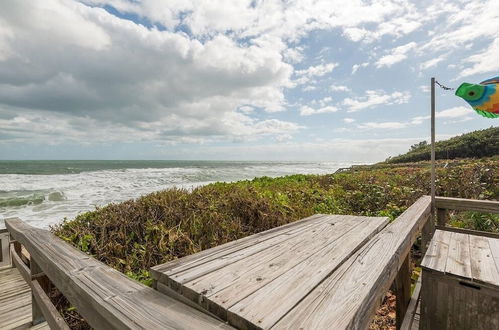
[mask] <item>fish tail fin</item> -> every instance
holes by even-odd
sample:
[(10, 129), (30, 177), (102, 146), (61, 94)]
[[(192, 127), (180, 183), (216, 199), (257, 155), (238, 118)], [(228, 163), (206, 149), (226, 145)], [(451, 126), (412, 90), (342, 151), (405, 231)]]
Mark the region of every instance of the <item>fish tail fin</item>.
[(499, 114), (494, 113), (486, 111), (478, 110), (475, 109), (476, 112), (482, 116), (488, 118), (498, 118), (499, 116)]

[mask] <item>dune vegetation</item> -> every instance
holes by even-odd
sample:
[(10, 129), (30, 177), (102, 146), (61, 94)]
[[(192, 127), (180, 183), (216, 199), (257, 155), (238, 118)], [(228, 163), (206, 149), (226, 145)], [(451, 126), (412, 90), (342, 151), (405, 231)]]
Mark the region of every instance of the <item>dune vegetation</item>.
[[(51, 229), (57, 236), (107, 264), (146, 284), (150, 284), (149, 267), (284, 224), (317, 213), (323, 213), (397, 217), (418, 198), (430, 191), (430, 169), (428, 161), (411, 164), (379, 164), (372, 166), (357, 166), (334, 174), (322, 175), (297, 175), (275, 178), (262, 177), (252, 180), (229, 183), (214, 183), (191, 190), (170, 189), (150, 194), (134, 200), (108, 205), (80, 215), (73, 220), (67, 220)], [(437, 195), (444, 196), (481, 199), (499, 199), (499, 156), (489, 158), (440, 161), (437, 171)], [(456, 214), (450, 219), (454, 225), (481, 230), (499, 231), (499, 217), (490, 215), (466, 212)]]
[[(436, 159), (474, 158), (489, 157), (499, 155), (499, 127), (491, 127), (487, 129), (475, 131), (457, 136), (450, 139), (436, 142), (435, 149)], [(431, 146), (427, 141), (422, 141), (412, 146), (410, 151), (402, 155), (391, 157), (385, 161), (388, 163), (401, 163), (422, 161), (426, 160), (430, 160)]]

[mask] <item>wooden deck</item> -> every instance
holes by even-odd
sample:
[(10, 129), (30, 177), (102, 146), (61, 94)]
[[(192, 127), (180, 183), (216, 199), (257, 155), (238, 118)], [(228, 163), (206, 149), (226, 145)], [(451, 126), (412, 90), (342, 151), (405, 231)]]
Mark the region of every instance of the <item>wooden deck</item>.
[(45, 321), (41, 324), (34, 326), (31, 325), (32, 316), (31, 293), (30, 287), (23, 278), (16, 268), (7, 268), (9, 269), (0, 270), (0, 329), (4, 330), (15, 329), (50, 329)]
[(414, 239), (429, 215), (429, 199), (423, 198), (412, 206), (398, 220), (387, 226), (388, 218), (335, 215), (319, 215), (208, 250), (191, 256), (153, 267), (151, 271), (158, 289), (167, 293), (172, 290), (198, 304), (238, 328), (245, 329), (337, 329), (366, 327), (381, 297), (386, 291), (404, 262)]
[(24, 279), (28, 281), (33, 289), (34, 298), (33, 307), (38, 319), (45, 319), (53, 329), (69, 329), (51, 303), (46, 294), (45, 287), (50, 282), (57, 287), (92, 327), (96, 329), (187, 329), (232, 329), (223, 322), (156, 291), (107, 266), (86, 254), (67, 244), (47, 231), (29, 226), (19, 219), (6, 219), (6, 225), (10, 233), (16, 241), (14, 247), (22, 244), (30, 254), (29, 269), (23, 262), (16, 252), (11, 249), (14, 263)]
[[(434, 243), (440, 234), (430, 243), (436, 227), (430, 219), (431, 202), (429, 196), (423, 196), (390, 224), (386, 218), (336, 215), (318, 215), (229, 243), (166, 264), (153, 267), (154, 286), (159, 292), (137, 282), (63, 242), (47, 231), (32, 227), (16, 218), (6, 220), (7, 232), (0, 230), (0, 267), (10, 267), (11, 259), (16, 269), (1, 268), (0, 277), (0, 329), (35, 329), (48, 328), (62, 330), (69, 329), (47, 296), (48, 288), (53, 285), (68, 299), (93, 329), (235, 329), (231, 326), (243, 329), (364, 329), (368, 327), (382, 298), (391, 286), (396, 292), (397, 328), (415, 330), (425, 322), (424, 303), (420, 303), (420, 292), (424, 292), (424, 280), (415, 287), (414, 295), (410, 298), (410, 248), (421, 233), (423, 253), (429, 247), (431, 256)], [(467, 209), (499, 213), (499, 202), (436, 197), (438, 229), (446, 224), (446, 209)], [(490, 254), (497, 262), (496, 247), (488, 254), (480, 242), (494, 238), (493, 234), (474, 232), (469, 234), (482, 236), (475, 244), (480, 257), (491, 265)], [(499, 277), (486, 272), (472, 282), (482, 284), (484, 290)], [(457, 237), (465, 231), (447, 228)], [(47, 320), (35, 327), (30, 327), (32, 319), (36, 322)], [(469, 260), (473, 275), (473, 260)], [(466, 265), (462, 270), (467, 274)]]

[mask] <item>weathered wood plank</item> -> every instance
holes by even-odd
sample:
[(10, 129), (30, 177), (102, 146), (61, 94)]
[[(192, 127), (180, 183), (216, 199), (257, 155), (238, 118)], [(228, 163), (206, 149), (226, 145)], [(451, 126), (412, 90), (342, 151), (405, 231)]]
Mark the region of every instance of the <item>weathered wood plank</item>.
[(395, 286), (396, 302), (396, 324), (397, 330), (401, 328), (406, 312), (411, 299), (410, 288), (411, 290), (411, 283), (410, 260), (410, 254), (405, 259), (401, 266), (397, 275), (394, 282)]
[[(337, 237), (359, 225), (363, 221), (356, 221), (355, 217), (337, 216), (325, 217), (321, 225), (308, 230), (304, 229), (288, 239), (274, 245), (270, 245), (264, 250), (229, 265), (223, 268), (196, 279), (185, 285), (196, 292), (206, 292), (202, 295), (218, 300), (223, 306), (231, 306), (244, 297), (278, 277), (303, 260), (322, 248)], [(174, 275), (173, 280), (177, 281)]]
[[(302, 235), (303, 231), (295, 228), (293, 230), (258, 243), (251, 244), (243, 250), (238, 250), (228, 255), (225, 255), (197, 265), (197, 267), (192, 267), (184, 271), (178, 272), (169, 277), (177, 283), (182, 284), (193, 281), (197, 283), (199, 278), (205, 276), (214, 276), (218, 277), (218, 275), (212, 275), (219, 270), (225, 274), (229, 272), (228, 268), (234, 267), (238, 268), (241, 263), (247, 263), (254, 258), (259, 259), (262, 253), (265, 254), (270, 248), (281, 247), (286, 251), (285, 246), (293, 245), (292, 240)], [(320, 233), (321, 223), (315, 223), (313, 224), (307, 224), (304, 226), (298, 228), (309, 228), (310, 232), (314, 231)], [(226, 279), (223, 280), (225, 283)]]
[(158, 280), (162, 277), (169, 277), (173, 275), (201, 265), (206, 264), (214, 260), (225, 258), (229, 259), (231, 256), (233, 261), (237, 261), (237, 252), (248, 247), (258, 245), (276, 237), (281, 235), (280, 239), (286, 239), (286, 235), (292, 234), (297, 227), (316, 225), (325, 215), (319, 214), (300, 220), (275, 228), (253, 235), (202, 251), (198, 253), (155, 266), (151, 268), (152, 277)]
[[(492, 284), (492, 285), (499, 286), (499, 272), (496, 266), (496, 264), (491, 251), (488, 238), (473, 235), (469, 235), (470, 245), (471, 271), (473, 281)], [(499, 240), (490, 239), (490, 240), (499, 242)]]
[(492, 256), (495, 262), (496, 267), (499, 271), (499, 240), (495, 239), (488, 238), (489, 245)]
[(436, 206), (437, 208), (457, 210), (474, 211), (478, 211), (488, 213), (499, 213), (499, 201), (482, 200), (464, 199), (460, 198), (440, 197), (437, 196), (435, 202), (436, 200)]
[(404, 330), (419, 329), (419, 315), (421, 287), (421, 275), (417, 281), (412, 295), (405, 315), (401, 327), (400, 325), (400, 330)]
[(447, 209), (438, 208), (437, 211), (437, 223), (440, 227), (441, 226), (445, 227), (446, 224), (448, 219), (448, 213)]
[(447, 227), (440, 226), (436, 226), (437, 231), (438, 230), (442, 230), (459, 233), (466, 234), (495, 238), (499, 239), (499, 234), (497, 233), (481, 231), (474, 230), (461, 228), (451, 227), (447, 226)]
[(31, 277), (29, 268), (26, 265), (21, 259), (21, 258), (17, 253), (14, 248), (14, 246), (11, 246), (10, 251), (11, 251), (12, 261), (24, 280), (28, 283), (31, 281)]
[[(32, 296), (36, 302), (42, 313), (47, 322), (53, 330), (69, 330), (69, 328), (62, 317), (54, 306), (37, 280), (31, 282), (32, 292)], [(37, 325), (43, 322), (39, 322), (33, 325)]]
[(47, 231), (29, 226), (18, 219), (6, 219), (6, 225), (12, 236), (26, 247), (32, 257), (52, 282), (78, 310), (79, 312), (94, 329), (209, 329), (230, 328), (223, 323), (211, 317), (139, 283), (132, 280), (123, 274), (107, 266), (70, 246)]
[(421, 303), (421, 329), (452, 329), (463, 330), (494, 329), (498, 328), (499, 322), (499, 293), (496, 288), (493, 289), (467, 281), (463, 281), (439, 272), (434, 272), (424, 269), (423, 272), (423, 281)]
[(31, 294), (29, 285), (23, 279), (16, 268), (10, 268), (0, 271), (0, 329), (5, 330), (17, 328), (31, 322)]
[[(315, 253), (305, 258), (284, 273), (252, 293), (229, 309), (228, 319), (231, 324), (241, 328), (248, 328), (253, 324), (265, 329), (272, 326), (307, 295), (340, 266), (388, 223), (388, 218), (371, 218), (364, 219), (360, 218), (358, 224), (343, 232), (339, 230), (329, 238), (330, 244), (319, 250)], [(262, 273), (256, 272), (255, 276), (266, 276)], [(307, 241), (302, 244), (307, 245)]]
[(450, 242), (448, 253), (448, 257), (446, 262), (445, 271), (446, 273), (450, 273), (467, 279), (471, 278), (471, 267), (470, 252), (469, 235), (460, 233), (452, 232)]
[(450, 240), (452, 235), (450, 231), (437, 230), (434, 234), (432, 240), (428, 249), (421, 263), (422, 267), (438, 271), (445, 272), (449, 249)]
[(9, 250), (9, 237), (10, 237), (9, 233), (5, 230), (1, 230), (0, 233), (0, 269), (8, 268), (11, 267), (11, 262)]
[(347, 328), (362, 329), (367, 327), (381, 298), (387, 291), (422, 227), (430, 217), (431, 199), (427, 195), (417, 201), (398, 218), (379, 233), (306, 297), (290, 312), (273, 327), (273, 329), (343, 329)]

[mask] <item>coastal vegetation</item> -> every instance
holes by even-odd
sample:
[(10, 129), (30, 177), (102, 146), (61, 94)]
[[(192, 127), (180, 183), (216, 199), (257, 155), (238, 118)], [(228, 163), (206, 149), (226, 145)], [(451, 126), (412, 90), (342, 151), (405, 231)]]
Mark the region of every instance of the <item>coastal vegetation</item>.
[[(73, 220), (68, 220), (52, 228), (56, 235), (98, 259), (140, 281), (150, 285), (149, 267), (162, 263), (318, 213), (348, 214), (374, 216), (387, 216), (393, 220), (417, 199), (430, 191), (430, 169), (428, 161), (412, 164), (379, 164), (372, 166), (357, 166), (334, 174), (322, 175), (294, 175), (276, 178), (265, 177), (230, 183), (215, 183), (189, 190), (179, 189), (170, 189), (150, 194), (137, 199), (108, 205), (80, 215)], [(439, 161), (437, 171), (437, 194), (441, 196), (482, 199), (497, 199), (499, 195), (499, 156), (487, 158)], [(456, 214), (450, 219), (454, 225), (475, 229), (498, 231), (499, 223), (497, 216), (469, 212)]]
[[(489, 157), (499, 154), (499, 127), (492, 127), (487, 129), (475, 131), (451, 138), (447, 140), (436, 142), (435, 149), (436, 159), (474, 158)], [(430, 146), (427, 141), (422, 141), (410, 147), (412, 148), (405, 154), (393, 157), (386, 160), (387, 163), (402, 163), (429, 160), (431, 151)]]
[[(429, 147), (424, 141), (413, 146), (409, 152), (378, 164), (355, 166), (325, 175), (294, 175), (276, 178), (262, 177), (249, 180), (227, 183), (218, 182), (190, 190), (173, 188), (149, 194), (134, 200), (110, 204), (82, 214), (71, 220), (66, 220), (50, 229), (59, 237), (110, 266), (147, 285), (152, 285), (148, 269), (152, 266), (178, 258), (318, 213), (344, 214), (374, 216), (386, 216), (393, 220), (421, 196), (430, 193), (430, 174)], [(437, 196), (499, 200), (499, 128), (489, 128), (437, 143)], [(475, 212), (451, 212), (449, 224), (458, 227), (486, 231), (499, 232), (499, 216)], [(395, 296), (389, 291), (369, 328), (374, 329), (395, 328)], [(60, 293), (54, 292), (52, 299), (73, 329), (88, 329), (88, 325)], [(413, 257), (420, 257), (417, 245), (412, 252)], [(415, 266), (413, 275), (415, 280), (420, 270)], [(457, 158), (464, 156), (473, 158)]]

